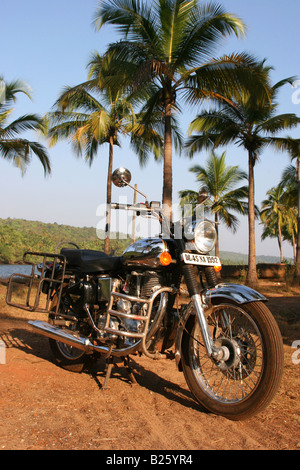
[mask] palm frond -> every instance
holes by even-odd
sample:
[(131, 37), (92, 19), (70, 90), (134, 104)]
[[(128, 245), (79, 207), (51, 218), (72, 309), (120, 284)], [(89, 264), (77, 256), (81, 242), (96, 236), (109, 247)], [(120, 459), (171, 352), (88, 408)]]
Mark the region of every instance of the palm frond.
[(42, 164), (44, 171), (45, 176), (51, 174), (51, 169), (49, 157), (46, 150), (41, 144), (37, 142), (33, 142), (23, 139), (10, 139), (6, 140), (0, 140), (0, 155), (4, 158), (13, 161), (14, 164), (22, 170), (22, 173), (24, 173), (27, 165), (31, 162), (32, 154), (36, 155)]
[(277, 115), (263, 122), (257, 126), (256, 131), (258, 132), (262, 131), (271, 134), (276, 134), (281, 131), (285, 129), (290, 129), (298, 126), (300, 122), (300, 118), (295, 115), (296, 114), (283, 114)]
[(13, 138), (22, 132), (33, 130), (44, 131), (45, 126), (42, 120), (39, 116), (33, 114), (29, 114), (20, 117), (1, 130), (2, 136), (5, 136), (7, 138)]

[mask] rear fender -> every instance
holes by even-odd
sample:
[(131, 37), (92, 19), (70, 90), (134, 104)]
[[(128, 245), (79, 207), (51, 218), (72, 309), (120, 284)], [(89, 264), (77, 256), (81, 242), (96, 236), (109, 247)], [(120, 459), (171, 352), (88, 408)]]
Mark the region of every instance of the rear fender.
[[(203, 300), (208, 307), (208, 312), (210, 304), (217, 304), (229, 302), (239, 305), (255, 302), (266, 302), (268, 299), (258, 292), (246, 286), (235, 284), (218, 284), (215, 288), (203, 290), (202, 294)], [(175, 357), (177, 366), (179, 370), (182, 370), (181, 363), (181, 346), (183, 333), (187, 322), (191, 314), (194, 314), (193, 305), (191, 301), (183, 310), (182, 314), (181, 314), (175, 341)]]

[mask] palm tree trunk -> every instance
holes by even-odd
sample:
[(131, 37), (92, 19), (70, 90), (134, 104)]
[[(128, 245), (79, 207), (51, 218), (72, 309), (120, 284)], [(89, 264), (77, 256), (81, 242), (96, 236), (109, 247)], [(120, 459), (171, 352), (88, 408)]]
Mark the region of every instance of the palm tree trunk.
[[(278, 239), (280, 254), (280, 260), (282, 264), (284, 262), (283, 253), (282, 235), (281, 225), (279, 221), (278, 224)], [(277, 216), (280, 217), (280, 215)]]
[(171, 116), (171, 101), (167, 100), (165, 107), (165, 127), (164, 150), (164, 159), (163, 182), (163, 193), (162, 198), (164, 213), (168, 220), (172, 223), (172, 139)]
[(296, 265), (295, 280), (298, 285), (300, 284), (300, 156), (298, 156), (297, 159), (297, 175), (298, 195), (298, 228), (297, 239), (296, 258)]
[(110, 237), (111, 215), (111, 202), (112, 186), (111, 175), (112, 177), (113, 159), (113, 136), (110, 137), (109, 146), (109, 162), (108, 166), (107, 185), (107, 195), (106, 218), (105, 237), (104, 248), (104, 252), (109, 255), (110, 241)]
[(255, 199), (254, 176), (254, 162), (255, 162), (253, 154), (250, 150), (249, 153), (249, 188), (248, 207), (249, 205), (248, 213), (249, 246), (248, 253), (248, 265), (247, 284), (253, 288), (257, 288), (258, 280), (257, 274), (256, 259), (255, 233)]
[(295, 232), (292, 228), (292, 241), (293, 253), (294, 263), (296, 263), (297, 252), (297, 248), (295, 234)]
[(219, 245), (219, 230), (218, 219), (218, 215), (216, 212), (215, 217), (215, 227), (217, 235), (217, 240), (215, 248), (215, 254), (218, 258), (220, 256)]

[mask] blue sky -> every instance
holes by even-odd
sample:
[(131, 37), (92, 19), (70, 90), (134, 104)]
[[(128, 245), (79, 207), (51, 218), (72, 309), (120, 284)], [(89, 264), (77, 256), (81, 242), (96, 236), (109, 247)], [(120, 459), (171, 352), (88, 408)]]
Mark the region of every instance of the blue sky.
[[(104, 52), (106, 44), (118, 38), (114, 29), (106, 28), (97, 33), (91, 24), (98, 0), (53, 0), (49, 2), (38, 0), (0, 0), (1, 11), (0, 73), (8, 81), (18, 78), (25, 80), (33, 89), (33, 101), (20, 96), (17, 103), (15, 116), (33, 112), (42, 115), (49, 111), (64, 86), (78, 84), (86, 79), (86, 66), (93, 51)], [(105, 200), (105, 195), (108, 149), (104, 146), (91, 167), (73, 155), (70, 145), (62, 142), (49, 150), (52, 164), (52, 176), (44, 179), (42, 166), (33, 159), (24, 177), (8, 162), (1, 160), (0, 218), (10, 217), (72, 225), (96, 227), (100, 221), (97, 209)], [(246, 38), (241, 40), (233, 38), (224, 42), (217, 53), (246, 50), (274, 67), (272, 74), (274, 82), (289, 76), (300, 76), (299, 51), (299, 23), (300, 5), (299, 0), (287, 0), (283, 2), (268, 0), (225, 0), (221, 2), (227, 10), (243, 18), (248, 28)], [(121, 165), (127, 166), (132, 172), (133, 180), (150, 199), (161, 200), (162, 184), (162, 165), (151, 160), (146, 168), (140, 169), (136, 157), (124, 141), (123, 148), (116, 151), (114, 168)], [(288, 155), (276, 153), (267, 148), (256, 168), (256, 202), (258, 206), (268, 190), (279, 182), (283, 170), (290, 162)], [(196, 189), (194, 177), (188, 170), (194, 164), (203, 164), (207, 157), (204, 153), (192, 160), (174, 155), (174, 202), (180, 189)], [(221, 230), (221, 249), (247, 253), (247, 221), (242, 218), (239, 230), (235, 236), (225, 228)], [(293, 104), (292, 97), (295, 90), (288, 86), (280, 93), (280, 112), (291, 112), (300, 115), (300, 104)], [(242, 149), (232, 146), (227, 149), (227, 164), (240, 166), (247, 171), (247, 157)], [(260, 242), (260, 227), (257, 231), (257, 254), (279, 254), (276, 241)], [(184, 130), (195, 115), (196, 110), (186, 110), (181, 117)], [(113, 188), (114, 201), (127, 194), (131, 201), (132, 193)], [(285, 256), (292, 256), (291, 247), (285, 246)], [(299, 130), (291, 134), (299, 138)]]

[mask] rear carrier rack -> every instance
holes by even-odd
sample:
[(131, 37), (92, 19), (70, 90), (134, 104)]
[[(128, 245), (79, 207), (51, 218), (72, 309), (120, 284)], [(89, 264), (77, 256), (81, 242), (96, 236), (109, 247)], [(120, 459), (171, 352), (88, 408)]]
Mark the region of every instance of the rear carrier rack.
[[(66, 260), (65, 256), (58, 254), (54, 254), (34, 252), (26, 252), (23, 257), (23, 264), (31, 266), (31, 274), (28, 275), (17, 273), (12, 274), (9, 279), (6, 298), (6, 303), (11, 306), (32, 312), (50, 313), (53, 290), (55, 291), (58, 298), (56, 304), (55, 314), (57, 314), (60, 303), (60, 299), (62, 290), (61, 288), (64, 281), (66, 265)], [(42, 293), (47, 295), (41, 297)], [(59, 269), (59, 276), (56, 275)]]

